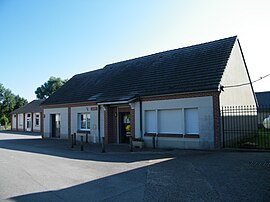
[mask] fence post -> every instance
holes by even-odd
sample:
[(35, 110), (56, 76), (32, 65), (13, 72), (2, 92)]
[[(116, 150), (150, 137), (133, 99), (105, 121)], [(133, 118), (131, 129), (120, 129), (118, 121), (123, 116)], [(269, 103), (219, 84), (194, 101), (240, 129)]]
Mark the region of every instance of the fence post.
[(72, 133), (71, 136), (71, 148), (74, 148), (73, 140), (74, 141), (73, 139), (74, 137)]
[(102, 153), (106, 152), (105, 151), (105, 137), (102, 137)]
[(222, 123), (221, 121), (222, 125), (222, 137), (223, 145), (222, 143), (224, 149), (225, 147), (225, 140), (224, 127), (224, 114), (223, 107), (222, 105), (221, 113), (221, 117), (222, 121), (221, 119)]
[(76, 133), (74, 133), (74, 140), (73, 138), (74, 141), (74, 145), (76, 145)]
[(88, 136), (89, 132), (86, 132), (86, 143), (88, 143)]
[(154, 150), (156, 146), (155, 145), (155, 135), (153, 135), (152, 140), (153, 148)]
[(132, 140), (132, 136), (130, 134), (129, 138), (130, 144), (130, 152), (133, 152), (133, 147)]
[(81, 136), (80, 147), (81, 145), (81, 151), (84, 151), (83, 136)]

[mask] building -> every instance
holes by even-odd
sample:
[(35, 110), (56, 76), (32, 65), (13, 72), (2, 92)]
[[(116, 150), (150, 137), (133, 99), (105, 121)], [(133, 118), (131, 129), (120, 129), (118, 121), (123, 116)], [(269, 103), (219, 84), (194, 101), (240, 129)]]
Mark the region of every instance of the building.
[(11, 130), (16, 131), (24, 131), (29, 132), (42, 133), (43, 129), (43, 111), (40, 105), (44, 100), (33, 100), (33, 101), (20, 108), (17, 109), (10, 113), (11, 115)]
[(270, 105), (270, 91), (266, 91), (264, 92), (258, 92), (254, 93), (256, 94), (256, 96), (258, 103), (259, 107), (268, 107), (269, 109)]
[(261, 126), (264, 120), (264, 119), (270, 116), (270, 91), (267, 91), (263, 92), (255, 92), (258, 104), (258, 122)]
[[(101, 142), (103, 137), (106, 144), (116, 144), (127, 143), (130, 135), (134, 138), (139, 138), (144, 140), (146, 146), (151, 146), (153, 137), (155, 137), (156, 145), (162, 148), (176, 148), (211, 149), (220, 148), (221, 141), (220, 122), (220, 106), (241, 105), (255, 105), (255, 98), (249, 75), (239, 41), (236, 36), (201, 44), (158, 53), (125, 61), (107, 65), (104, 68), (76, 75), (72, 78), (54, 94), (43, 102), (44, 112), (44, 137), (50, 137), (69, 138), (72, 133), (84, 134), (89, 131), (91, 142)], [(247, 82), (251, 84), (240, 87), (234, 88), (228, 87)]]

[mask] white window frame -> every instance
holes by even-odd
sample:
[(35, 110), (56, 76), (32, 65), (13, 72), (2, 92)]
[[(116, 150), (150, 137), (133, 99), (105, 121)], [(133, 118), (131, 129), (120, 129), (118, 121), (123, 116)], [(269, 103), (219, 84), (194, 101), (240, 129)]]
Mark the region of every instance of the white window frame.
[[(40, 126), (40, 114), (39, 113), (35, 113), (35, 126)], [(38, 119), (38, 123), (37, 125), (37, 121)]]
[[(91, 129), (91, 115), (88, 111), (88, 113), (79, 113), (78, 116), (78, 130), (83, 131), (90, 131)], [(82, 128), (82, 123), (83, 119), (82, 121), (82, 116), (86, 116), (86, 120), (85, 121), (86, 127), (84, 128)]]
[[(181, 127), (180, 131), (175, 132), (177, 133), (172, 133), (172, 135), (187, 135), (191, 134), (198, 135), (200, 134), (199, 125), (200, 127), (199, 121), (199, 117), (197, 117), (197, 132), (195, 133), (188, 133), (187, 130), (186, 126), (187, 126), (186, 110), (193, 109), (197, 110), (197, 116), (199, 116), (199, 111), (198, 107), (195, 107), (191, 108), (173, 108), (155, 109), (148, 109), (144, 110), (144, 133), (154, 133), (163, 135), (160, 133), (159, 115), (159, 111), (166, 110), (180, 110), (179, 119), (180, 129)], [(154, 112), (155, 110), (155, 118), (156, 126), (155, 124), (156, 130), (152, 132), (148, 131), (147, 130), (147, 126), (146, 113), (151, 111)], [(163, 134), (167, 134), (170, 135), (170, 133), (163, 133)]]
[(18, 121), (19, 123), (18, 124), (21, 128), (23, 126), (23, 122), (24, 118), (23, 119), (24, 115), (23, 114), (19, 114), (18, 117)]
[[(145, 123), (145, 132), (148, 133), (155, 133), (156, 135), (157, 131), (157, 115), (156, 110), (146, 110), (144, 111)], [(153, 132), (152, 130), (148, 131), (150, 129), (147, 127), (147, 123), (148, 119), (145, 117), (147, 117), (147, 113), (154, 113), (154, 119), (156, 119), (152, 122), (155, 122), (151, 124), (154, 125)]]
[[(184, 122), (185, 126), (185, 134), (199, 134), (199, 117), (198, 117), (199, 115), (198, 108), (185, 108), (185, 124)], [(190, 132), (189, 133), (188, 129), (190, 125), (188, 124), (191, 124), (187, 122), (187, 114), (188, 110), (197, 110), (194, 112), (196, 112), (195, 116), (197, 120), (194, 122), (198, 124), (195, 125), (197, 125), (195, 129), (191, 129), (194, 131)]]
[[(157, 115), (158, 123), (157, 121), (159, 134), (170, 134), (179, 135), (183, 134), (183, 128), (181, 123), (182, 121), (182, 116), (183, 110), (180, 108), (173, 108), (169, 109), (159, 109)], [(176, 119), (175, 128), (174, 127), (173, 131), (168, 131), (171, 129), (167, 129), (167, 131), (162, 128), (162, 124), (164, 126), (161, 120), (162, 114), (163, 113), (165, 113), (168, 112), (170, 113), (173, 112), (178, 114), (177, 118), (179, 119), (177, 121)]]

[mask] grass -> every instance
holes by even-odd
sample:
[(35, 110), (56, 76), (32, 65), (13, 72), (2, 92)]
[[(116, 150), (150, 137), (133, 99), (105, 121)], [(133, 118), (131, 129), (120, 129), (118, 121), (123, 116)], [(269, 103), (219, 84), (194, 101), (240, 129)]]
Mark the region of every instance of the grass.
[(246, 139), (242, 141), (237, 144), (238, 147), (250, 147), (260, 149), (270, 149), (270, 130), (268, 129), (263, 128), (259, 128), (257, 134), (251, 136), (253, 137)]
[(11, 125), (7, 125), (6, 129), (4, 126), (0, 126), (0, 131), (5, 130), (10, 130), (11, 129)]
[(257, 147), (263, 148), (270, 149), (270, 130), (268, 129), (259, 129), (258, 132), (258, 136), (257, 134), (254, 138), (255, 143), (259, 146)]

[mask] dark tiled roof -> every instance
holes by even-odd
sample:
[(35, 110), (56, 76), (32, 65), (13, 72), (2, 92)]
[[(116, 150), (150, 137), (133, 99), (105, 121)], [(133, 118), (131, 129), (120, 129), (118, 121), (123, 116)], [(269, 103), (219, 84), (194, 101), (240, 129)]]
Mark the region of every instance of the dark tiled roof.
[(12, 112), (11, 113), (11, 114), (22, 113), (29, 113), (33, 112), (34, 113), (38, 112), (42, 112), (41, 103), (45, 100), (33, 100), (33, 101), (29, 103), (24, 106), (17, 109)]
[(45, 105), (84, 102), (91, 100), (99, 102), (114, 101), (121, 101), (130, 99), (137, 96), (144, 96), (203, 91), (213, 90), (217, 90), (233, 46), (236, 40), (236, 36), (228, 38), (206, 43), (168, 51), (107, 65), (104, 68), (81, 74), (76, 75), (72, 78), (60, 89), (43, 103)]
[(258, 105), (261, 107), (270, 107), (270, 91), (265, 91), (267, 92), (258, 92), (254, 93), (256, 94), (257, 102), (258, 100)]

